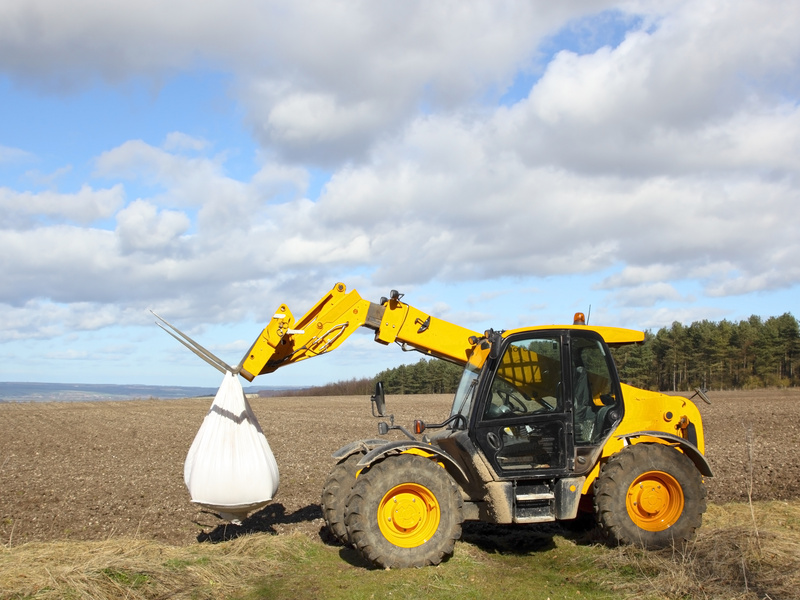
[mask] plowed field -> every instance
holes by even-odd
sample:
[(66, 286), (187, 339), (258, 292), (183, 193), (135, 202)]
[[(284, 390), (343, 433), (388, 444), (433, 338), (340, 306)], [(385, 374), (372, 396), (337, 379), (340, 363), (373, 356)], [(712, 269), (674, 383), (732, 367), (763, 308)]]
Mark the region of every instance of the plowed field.
[[(78, 539), (104, 539), (110, 536), (140, 536), (182, 545), (251, 530), (280, 533), (298, 529), (316, 534), (322, 525), (319, 503), (320, 489), (332, 464), (331, 453), (351, 440), (377, 436), (376, 420), (370, 416), (369, 399), (362, 397), (333, 397), (325, 398), (257, 399), (250, 401), (276, 457), (282, 478), (275, 501), (245, 521), (241, 527), (227, 525), (192, 504), (183, 482), (183, 464), (188, 448), (210, 405), (210, 399), (124, 401), (80, 403), (0, 403), (0, 543), (16, 545), (31, 540)], [(708, 481), (710, 502), (747, 501), (749, 493), (756, 500), (800, 498), (800, 389), (710, 393), (713, 405), (699, 403), (706, 431), (707, 455), (716, 476)], [(434, 422), (447, 416), (450, 396), (392, 396), (387, 403), (398, 424), (409, 425), (414, 417)]]

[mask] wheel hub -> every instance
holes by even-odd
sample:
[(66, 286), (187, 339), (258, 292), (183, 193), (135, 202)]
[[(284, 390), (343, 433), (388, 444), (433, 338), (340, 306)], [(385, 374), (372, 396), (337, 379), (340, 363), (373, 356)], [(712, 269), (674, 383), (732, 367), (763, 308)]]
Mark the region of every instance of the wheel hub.
[(638, 502), (638, 506), (644, 511), (649, 514), (655, 514), (663, 510), (669, 503), (669, 495), (664, 487), (656, 481), (646, 481), (639, 484), (638, 488), (634, 489), (634, 503)]
[(397, 546), (409, 548), (421, 545), (431, 538), (438, 528), (440, 520), (440, 507), (433, 493), (423, 485), (412, 483), (398, 485), (383, 496), (378, 509), (378, 523), (381, 531), (386, 539)]
[(636, 478), (629, 488), (626, 499), (626, 504), (629, 516), (637, 526), (648, 531), (661, 531), (675, 524), (683, 512), (684, 504), (684, 498), (682, 488), (675, 478), (667, 473), (659, 471), (652, 471), (643, 474)]
[(394, 507), (392, 514), (393, 520), (396, 526), (405, 529), (409, 529), (415, 526), (421, 522), (426, 514), (421, 502), (417, 504), (417, 495), (407, 493), (403, 493), (395, 496), (392, 500)]

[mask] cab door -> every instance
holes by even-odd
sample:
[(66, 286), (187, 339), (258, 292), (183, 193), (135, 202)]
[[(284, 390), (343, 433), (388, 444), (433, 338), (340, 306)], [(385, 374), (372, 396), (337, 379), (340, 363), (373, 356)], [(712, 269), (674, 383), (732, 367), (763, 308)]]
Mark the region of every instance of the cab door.
[(607, 346), (598, 334), (590, 331), (571, 331), (569, 337), (568, 352), (572, 383), (573, 438), (575, 449), (575, 474), (581, 474), (587, 472), (592, 468), (604, 445), (622, 419), (624, 410), (617, 372)]
[(573, 449), (570, 370), (565, 368), (565, 338), (560, 331), (522, 333), (507, 340), (502, 357), (496, 364), (489, 380), (484, 382), (480, 394), (482, 400), (476, 407), (474, 431), (475, 440), (500, 477), (509, 478), (551, 476), (571, 470), (573, 460)]

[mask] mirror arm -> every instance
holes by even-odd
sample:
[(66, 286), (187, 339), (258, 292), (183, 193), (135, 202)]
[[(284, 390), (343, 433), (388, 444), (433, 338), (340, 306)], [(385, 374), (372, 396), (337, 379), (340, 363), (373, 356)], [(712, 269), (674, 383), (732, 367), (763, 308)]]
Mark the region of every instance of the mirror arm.
[(398, 430), (400, 431), (413, 441), (418, 441), (417, 438), (401, 425), (394, 425), (394, 416), (390, 415), (389, 417), (391, 424), (384, 422), (380, 422), (378, 425), (378, 430), (380, 435), (386, 435), (391, 430)]
[(458, 413), (451, 416), (441, 423), (435, 424), (427, 424), (420, 420), (414, 420), (414, 427), (415, 433), (420, 434), (429, 428), (436, 429), (442, 428), (458, 420), (462, 420), (465, 427), (467, 423), (465, 415)]

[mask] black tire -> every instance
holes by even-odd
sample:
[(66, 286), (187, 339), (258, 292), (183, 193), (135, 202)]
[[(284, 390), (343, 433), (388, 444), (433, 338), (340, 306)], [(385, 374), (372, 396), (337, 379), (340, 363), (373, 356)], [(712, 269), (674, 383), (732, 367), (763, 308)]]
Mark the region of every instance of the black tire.
[(345, 545), (350, 545), (345, 524), (345, 507), (347, 499), (356, 481), (357, 464), (363, 456), (361, 452), (349, 456), (342, 460), (333, 467), (323, 487), (321, 498), (321, 508), (328, 530), (335, 540)]
[(350, 540), (368, 561), (385, 568), (401, 568), (437, 565), (452, 554), (456, 540), (460, 538), (463, 519), (463, 502), (460, 491), (451, 476), (439, 464), (419, 455), (401, 454), (388, 457), (360, 474), (348, 500), (345, 519)]
[(660, 548), (681, 545), (693, 539), (696, 529), (701, 526), (702, 516), (706, 509), (706, 490), (700, 472), (688, 457), (672, 447), (660, 444), (639, 443), (625, 448), (608, 459), (594, 484), (594, 507), (599, 527), (606, 540), (613, 544), (632, 544), (647, 548)]

